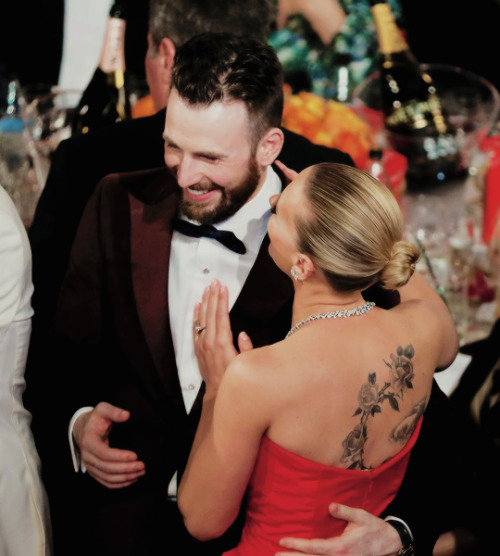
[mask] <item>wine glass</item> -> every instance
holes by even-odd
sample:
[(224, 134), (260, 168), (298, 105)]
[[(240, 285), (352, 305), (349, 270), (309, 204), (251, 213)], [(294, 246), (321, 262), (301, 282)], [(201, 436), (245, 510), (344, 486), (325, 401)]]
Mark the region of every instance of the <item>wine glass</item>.
[(50, 166), (51, 155), (61, 141), (71, 136), (71, 124), (74, 112), (81, 96), (81, 90), (53, 88), (48, 92), (35, 96), (27, 106), (26, 111), (26, 117), (29, 133), (33, 143), (32, 156), (40, 190), (44, 187)]

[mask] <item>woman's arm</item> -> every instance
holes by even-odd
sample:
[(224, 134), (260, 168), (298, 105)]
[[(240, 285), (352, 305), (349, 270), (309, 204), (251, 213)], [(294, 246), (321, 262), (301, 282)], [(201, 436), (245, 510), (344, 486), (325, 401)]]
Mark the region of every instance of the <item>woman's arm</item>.
[(257, 380), (252, 378), (250, 367), (237, 359), (230, 365), (223, 378), (216, 396), (204, 395), (201, 417), (189, 459), (178, 490), (178, 502), (186, 527), (193, 536), (201, 540), (207, 540), (220, 536), (232, 523), (238, 514), (255, 462), (262, 437), (268, 426), (266, 404), (262, 395), (263, 388), (257, 386)]
[[(228, 313), (227, 289), (215, 281), (204, 293), (202, 301), (195, 309), (193, 334), (196, 354), (206, 387), (201, 416), (188, 462), (178, 490), (178, 503), (186, 525), (191, 534), (202, 541), (220, 536), (232, 524), (238, 513), (257, 455), (262, 437), (268, 425), (265, 394), (258, 380), (262, 373), (255, 372), (254, 363), (255, 353), (236, 358), (237, 353), (233, 346)], [(239, 343), (240, 350), (251, 349), (251, 342), (244, 334)]]
[(442, 346), (441, 355), (438, 364), (438, 368), (442, 369), (447, 367), (452, 363), (455, 358), (459, 348), (459, 339), (455, 324), (446, 304), (436, 291), (419, 272), (415, 272), (409, 282), (399, 290), (401, 301), (403, 303), (407, 301), (416, 300), (424, 301), (432, 304), (433, 310), (433, 315), (440, 320), (439, 327), (442, 335), (441, 348)]

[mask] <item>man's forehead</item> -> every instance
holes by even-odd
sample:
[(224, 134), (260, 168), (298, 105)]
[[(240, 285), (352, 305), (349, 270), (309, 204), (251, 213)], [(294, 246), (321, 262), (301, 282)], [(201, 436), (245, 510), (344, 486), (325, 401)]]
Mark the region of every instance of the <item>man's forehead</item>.
[(167, 121), (170, 115), (175, 117), (176, 111), (180, 110), (184, 113), (190, 113), (194, 116), (209, 118), (214, 119), (219, 118), (225, 120), (229, 118), (237, 121), (241, 120), (248, 124), (249, 118), (248, 108), (243, 100), (235, 99), (227, 99), (217, 100), (209, 104), (199, 103), (192, 103), (180, 96), (176, 89), (172, 88), (168, 101), (167, 108)]
[(212, 148), (227, 146), (250, 142), (250, 130), (247, 107), (243, 101), (217, 101), (209, 105), (189, 104), (176, 93), (170, 96), (166, 116), (164, 138), (174, 143), (189, 141), (190, 145), (196, 143), (202, 145), (206, 140), (208, 144), (203, 146), (203, 149), (208, 148), (211, 143)]

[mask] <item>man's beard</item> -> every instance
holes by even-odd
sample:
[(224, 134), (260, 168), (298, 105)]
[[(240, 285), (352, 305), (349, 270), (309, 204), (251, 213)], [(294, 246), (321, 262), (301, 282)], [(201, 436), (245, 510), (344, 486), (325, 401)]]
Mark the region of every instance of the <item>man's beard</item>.
[[(204, 203), (197, 202), (182, 198), (183, 191), (179, 187), (181, 196), (180, 207), (181, 211), (190, 219), (203, 224), (215, 224), (223, 221), (232, 216), (245, 204), (255, 191), (261, 176), (261, 172), (256, 160), (255, 156), (251, 156), (247, 171), (240, 182), (230, 189), (221, 187), (215, 183), (208, 180), (200, 182), (198, 190), (207, 190), (215, 188), (220, 190), (221, 196), (219, 203), (215, 206), (211, 207), (205, 206)], [(197, 190), (197, 185), (192, 188)]]

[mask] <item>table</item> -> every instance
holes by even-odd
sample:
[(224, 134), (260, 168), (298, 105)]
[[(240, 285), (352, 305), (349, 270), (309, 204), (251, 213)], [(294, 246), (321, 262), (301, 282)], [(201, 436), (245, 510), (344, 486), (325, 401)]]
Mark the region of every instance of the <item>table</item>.
[[(414, 240), (417, 231), (421, 226), (430, 231), (429, 237), (435, 237), (434, 245), (430, 245), (427, 253), (437, 278), (436, 282), (430, 274), (423, 257), (419, 262), (418, 269), (425, 275), (433, 285), (440, 286), (448, 300), (452, 314), (459, 309), (446, 285), (450, 262), (451, 250), (455, 249), (454, 253), (468, 249), (466, 256), (470, 268), (464, 271), (463, 280), (470, 281), (475, 276), (474, 271), (478, 266), (487, 264), (487, 247), (481, 243), (481, 232), (477, 213), (478, 203), (473, 190), (476, 178), (466, 175), (435, 186), (423, 192), (405, 191), (401, 204), (409, 239)], [(458, 318), (463, 321), (461, 326), (457, 323), (457, 328), (463, 345), (485, 338), (489, 333), (497, 315), (497, 297), (488, 302), (483, 302), (470, 296), (470, 287), (466, 284), (462, 294), (463, 314)], [(460, 242), (471, 241), (468, 246)]]

